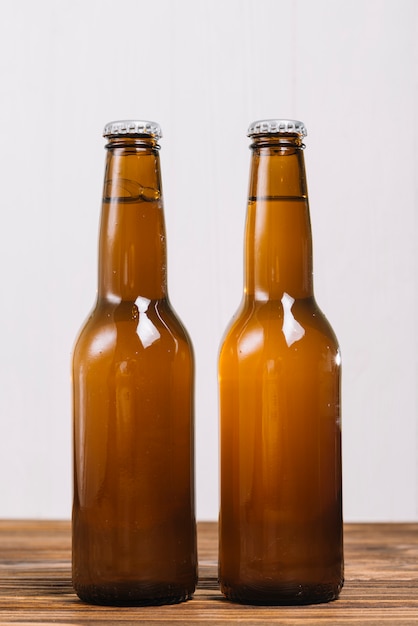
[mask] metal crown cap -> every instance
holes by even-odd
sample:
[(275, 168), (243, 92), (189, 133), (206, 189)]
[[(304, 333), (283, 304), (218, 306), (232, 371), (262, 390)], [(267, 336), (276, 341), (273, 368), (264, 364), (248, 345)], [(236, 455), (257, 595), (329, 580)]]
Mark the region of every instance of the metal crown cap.
[(300, 121), (287, 119), (268, 119), (264, 120), (259, 120), (252, 123), (248, 129), (247, 136), (251, 137), (259, 135), (274, 134), (282, 134), (297, 135), (302, 138), (307, 137), (307, 132), (304, 123)]
[(106, 124), (103, 133), (103, 137), (116, 136), (124, 136), (128, 135), (147, 136), (152, 137), (159, 140), (162, 136), (162, 132), (158, 123), (152, 121), (136, 120), (122, 120), (120, 121), (113, 121)]

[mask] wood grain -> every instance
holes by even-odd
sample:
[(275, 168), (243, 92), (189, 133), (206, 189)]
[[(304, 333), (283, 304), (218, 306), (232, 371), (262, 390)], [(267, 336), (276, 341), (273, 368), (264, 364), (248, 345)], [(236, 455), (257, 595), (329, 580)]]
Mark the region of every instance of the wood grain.
[(237, 622), (248, 625), (279, 624), (283, 626), (301, 624), (309, 626), (321, 624), (372, 626), (386, 624), (405, 626), (418, 623), (418, 524), (363, 524), (345, 525), (346, 584), (339, 600), (330, 604), (301, 607), (256, 607), (232, 604), (222, 598), (217, 585), (217, 529), (215, 523), (200, 523), (198, 528), (200, 575), (199, 585), (193, 600), (179, 605), (141, 608), (116, 608), (87, 606), (78, 600), (71, 587), (71, 556), (70, 523), (65, 521), (0, 521), (0, 624), (18, 626), (53, 623), (78, 625), (95, 624), (173, 624), (209, 624), (213, 626)]

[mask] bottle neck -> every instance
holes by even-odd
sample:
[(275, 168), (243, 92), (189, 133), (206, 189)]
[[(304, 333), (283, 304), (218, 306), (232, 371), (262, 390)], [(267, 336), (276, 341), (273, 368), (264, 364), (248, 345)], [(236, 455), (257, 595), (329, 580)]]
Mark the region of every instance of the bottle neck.
[(99, 245), (99, 298), (134, 301), (139, 297), (155, 300), (167, 297), (166, 263), (166, 243), (159, 156), (158, 147), (154, 139), (137, 137), (118, 137), (110, 140), (107, 146), (107, 152)]
[(256, 138), (251, 148), (252, 154), (245, 242), (245, 295), (258, 300), (281, 300), (285, 293), (295, 299), (313, 297), (312, 243), (308, 200), (303, 151), (303, 146), (299, 138), (291, 136), (263, 136)]

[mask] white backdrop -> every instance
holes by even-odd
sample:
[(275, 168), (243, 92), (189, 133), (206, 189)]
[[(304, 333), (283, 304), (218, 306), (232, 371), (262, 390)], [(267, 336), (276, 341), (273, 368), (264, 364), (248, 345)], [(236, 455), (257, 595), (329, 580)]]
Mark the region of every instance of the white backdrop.
[(198, 519), (216, 519), (218, 503), (218, 450), (216, 362), (220, 338), (241, 297), (243, 233), (250, 154), (245, 130), (254, 119), (279, 116), (302, 119), (308, 127), (306, 158), (313, 230), (316, 296), (342, 343), (343, 363), (344, 510), (346, 520), (418, 520), (417, 307), (417, 219), (418, 2), (412, 0), (33, 0), (3, 0), (0, 24), (1, 197), (0, 264), (1, 271), (0, 344), (0, 517), (69, 517), (71, 504), (71, 447), (70, 360), (73, 341), (95, 298), (98, 226), (105, 153), (101, 134), (104, 124), (112, 119), (139, 118), (158, 120), (164, 132), (161, 151), (169, 257), (170, 298), (193, 338), (197, 359), (196, 442)]

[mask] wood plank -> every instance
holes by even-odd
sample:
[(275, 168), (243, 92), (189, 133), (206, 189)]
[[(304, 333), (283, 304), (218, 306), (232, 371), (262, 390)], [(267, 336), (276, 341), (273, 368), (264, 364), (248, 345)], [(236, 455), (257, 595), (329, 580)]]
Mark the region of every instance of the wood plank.
[(65, 624), (154, 624), (207, 624), (219, 626), (234, 622), (250, 625), (279, 624), (283, 626), (329, 624), (347, 626), (356, 623), (371, 626), (389, 624), (404, 626), (418, 623), (418, 524), (352, 524), (345, 527), (346, 583), (339, 600), (330, 604), (301, 607), (257, 607), (233, 604), (223, 599), (217, 584), (217, 528), (215, 523), (200, 523), (198, 527), (200, 576), (198, 588), (193, 601), (173, 606), (129, 608), (93, 607), (79, 601), (71, 586), (71, 556), (70, 523), (65, 521), (4, 521), (0, 522), (0, 625), (20, 625), (56, 623)]

